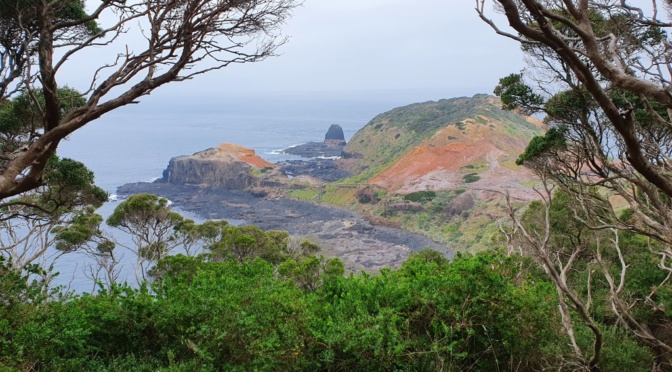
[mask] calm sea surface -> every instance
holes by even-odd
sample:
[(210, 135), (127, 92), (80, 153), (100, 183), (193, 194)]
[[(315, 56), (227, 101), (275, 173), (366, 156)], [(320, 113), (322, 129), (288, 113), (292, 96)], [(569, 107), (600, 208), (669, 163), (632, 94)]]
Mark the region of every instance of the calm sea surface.
[[(302, 143), (322, 140), (330, 124), (340, 124), (347, 140), (378, 114), (407, 103), (392, 99), (322, 99), (311, 97), (282, 97), (229, 98), (211, 102), (194, 102), (187, 104), (188, 99), (172, 103), (151, 101), (147, 104), (133, 105), (109, 114), (88, 125), (75, 133), (59, 147), (59, 155), (81, 161), (95, 172), (97, 184), (114, 196), (117, 187), (126, 183), (153, 180), (161, 176), (171, 157), (190, 154), (225, 143), (234, 143), (255, 149), (257, 154), (272, 162), (296, 157), (281, 154), (280, 150)], [(55, 267), (61, 274), (55, 282), (79, 291), (88, 291), (92, 290), (91, 281), (83, 274), (91, 262), (83, 255), (71, 254), (61, 258)], [(133, 282), (131, 260), (127, 259), (121, 277)], [(109, 201), (98, 212), (107, 217), (117, 205), (118, 201)], [(125, 240), (118, 232), (114, 234), (118, 239)]]

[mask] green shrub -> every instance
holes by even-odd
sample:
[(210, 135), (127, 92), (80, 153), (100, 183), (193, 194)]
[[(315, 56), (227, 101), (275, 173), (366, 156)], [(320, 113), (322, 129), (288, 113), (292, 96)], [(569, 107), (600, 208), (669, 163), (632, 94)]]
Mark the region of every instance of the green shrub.
[(470, 183), (477, 182), (479, 179), (480, 181), (480, 176), (479, 176), (475, 173), (471, 173), (466, 175), (463, 177), (463, 182), (466, 183)]
[(404, 200), (415, 202), (419, 202), (423, 203), (431, 201), (436, 197), (436, 192), (434, 191), (418, 191), (413, 193), (405, 194), (403, 197)]

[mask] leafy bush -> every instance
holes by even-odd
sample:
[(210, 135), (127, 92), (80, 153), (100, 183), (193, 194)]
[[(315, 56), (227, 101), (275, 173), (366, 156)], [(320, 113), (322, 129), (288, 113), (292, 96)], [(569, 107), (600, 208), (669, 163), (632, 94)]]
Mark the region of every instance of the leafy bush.
[(405, 194), (402, 199), (413, 202), (418, 202), (423, 203), (432, 201), (436, 196), (436, 192), (434, 191), (418, 191), (413, 193)]
[(466, 183), (470, 183), (477, 182), (479, 179), (480, 181), (480, 176), (479, 176), (475, 173), (470, 173), (464, 176), (463, 177), (463, 182)]
[(439, 253), (425, 250), (414, 254), (398, 271), (385, 270), (379, 275), (343, 276), (343, 264), (335, 259), (325, 261), (315, 257), (286, 261), (277, 267), (265, 260), (209, 262), (183, 256), (171, 262), (152, 287), (134, 288), (116, 285), (97, 294), (57, 299), (39, 304), (24, 303), (32, 309), (29, 317), (20, 317), (25, 311), (2, 315), (0, 327), (13, 320), (14, 328), (3, 328), (3, 347), (0, 351), (0, 366), (11, 368), (31, 365), (36, 370), (233, 370), (320, 370), (347, 369), (376, 371), (399, 370), (434, 370), (438, 368), (490, 370), (502, 361), (535, 369), (540, 345), (556, 344), (556, 319), (549, 321), (549, 314), (553, 314), (555, 292), (543, 281), (518, 272), (522, 264), (519, 259), (496, 254), (458, 257), (451, 263)]

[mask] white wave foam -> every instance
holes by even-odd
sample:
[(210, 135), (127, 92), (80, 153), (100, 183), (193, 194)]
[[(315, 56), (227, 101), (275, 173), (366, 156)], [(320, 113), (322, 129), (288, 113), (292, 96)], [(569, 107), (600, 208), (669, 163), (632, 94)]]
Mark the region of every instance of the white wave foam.
[(161, 177), (153, 177), (151, 178), (146, 182), (151, 183), (152, 183), (157, 180), (163, 178)]
[(340, 156), (319, 156), (315, 158), (318, 159), (334, 160), (337, 160), (341, 158)]
[(285, 150), (297, 147), (302, 145), (306, 143), (297, 143), (299, 144), (294, 144), (289, 146), (285, 148), (272, 150), (265, 153), (265, 154), (270, 155), (284, 155), (286, 154)]
[(119, 198), (117, 194), (110, 194), (108, 197), (108, 201), (119, 201)]

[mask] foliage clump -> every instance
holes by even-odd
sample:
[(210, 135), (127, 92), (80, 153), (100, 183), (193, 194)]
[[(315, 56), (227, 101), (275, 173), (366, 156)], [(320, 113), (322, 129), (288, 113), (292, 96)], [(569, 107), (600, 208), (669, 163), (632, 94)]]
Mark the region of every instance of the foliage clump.
[(563, 127), (551, 128), (542, 136), (536, 136), (531, 140), (523, 153), (517, 158), (516, 163), (518, 165), (522, 165), (526, 162), (531, 161), (540, 157), (553, 151), (558, 152), (563, 150), (566, 148), (567, 144), (565, 136), (567, 133), (567, 128)]
[(438, 194), (434, 191), (428, 190), (426, 191), (418, 191), (403, 195), (403, 199), (407, 201), (424, 203), (431, 202)]
[(470, 173), (463, 176), (463, 182), (466, 183), (472, 183), (476, 182), (480, 180), (480, 176), (479, 176), (475, 173)]
[[(111, 370), (124, 366), (147, 369), (210, 370), (293, 369), (306, 370), (347, 368), (360, 370), (385, 371), (392, 369), (433, 370), (443, 368), (488, 370), (503, 362), (536, 370), (544, 365), (545, 351), (563, 347), (555, 337), (557, 329), (548, 321), (555, 293), (549, 284), (536, 279), (533, 273), (517, 274), (524, 261), (497, 253), (457, 257), (452, 263), (433, 251), (422, 251), (412, 256), (399, 270), (386, 270), (375, 276), (365, 274), (344, 276), (342, 263), (334, 259), (321, 264), (312, 257), (300, 262), (289, 260), (277, 266), (263, 259), (211, 261), (181, 256), (167, 257), (170, 268), (153, 283), (134, 288), (124, 285), (115, 285), (94, 295), (87, 294), (64, 297), (32, 297), (32, 302), (21, 301), (11, 314), (0, 311), (0, 324), (10, 321), (13, 327), (0, 327), (4, 347), (0, 349), (0, 366), (12, 369), (31, 364), (37, 370)], [(32, 291), (20, 277), (2, 276), (0, 283), (6, 296), (18, 299)], [(17, 285), (3, 287), (10, 280)]]

